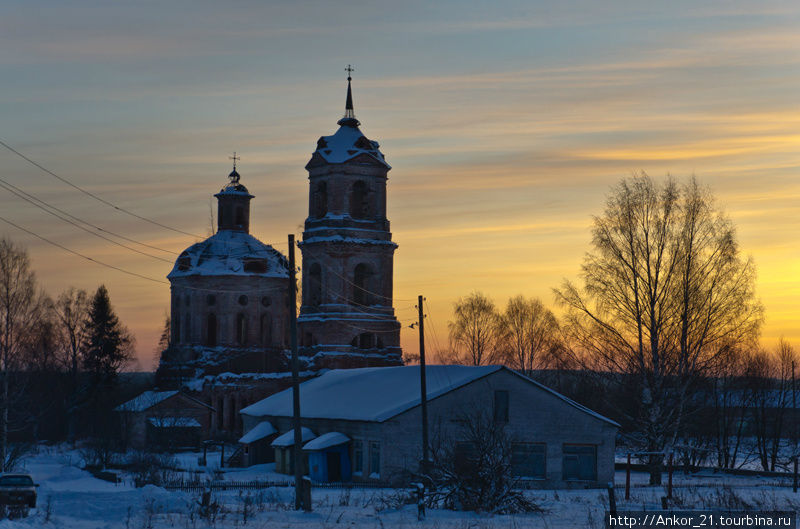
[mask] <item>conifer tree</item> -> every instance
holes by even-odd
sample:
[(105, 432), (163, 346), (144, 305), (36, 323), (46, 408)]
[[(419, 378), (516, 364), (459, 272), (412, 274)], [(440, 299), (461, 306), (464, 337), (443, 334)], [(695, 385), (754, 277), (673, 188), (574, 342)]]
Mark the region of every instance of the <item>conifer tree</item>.
[(121, 324), (111, 305), (108, 292), (105, 286), (101, 285), (92, 299), (85, 331), (84, 358), (84, 369), (91, 374), (95, 384), (100, 384), (106, 387), (113, 384), (120, 369), (133, 358), (133, 337), (125, 326)]

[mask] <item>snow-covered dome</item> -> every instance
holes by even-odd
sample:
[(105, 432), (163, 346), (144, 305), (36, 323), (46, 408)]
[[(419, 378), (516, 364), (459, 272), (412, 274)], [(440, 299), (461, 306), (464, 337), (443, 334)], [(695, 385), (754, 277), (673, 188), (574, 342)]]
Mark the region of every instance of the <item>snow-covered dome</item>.
[(181, 253), (168, 277), (170, 279), (192, 276), (252, 276), (288, 278), (289, 261), (278, 251), (244, 231), (220, 230), (216, 234), (201, 242), (194, 244)]
[(389, 168), (389, 164), (385, 161), (384, 156), (380, 151), (378, 142), (367, 139), (357, 126), (351, 123), (344, 123), (332, 136), (324, 136), (319, 139), (314, 154), (319, 154), (326, 162), (334, 164), (344, 163), (361, 155), (367, 155)]

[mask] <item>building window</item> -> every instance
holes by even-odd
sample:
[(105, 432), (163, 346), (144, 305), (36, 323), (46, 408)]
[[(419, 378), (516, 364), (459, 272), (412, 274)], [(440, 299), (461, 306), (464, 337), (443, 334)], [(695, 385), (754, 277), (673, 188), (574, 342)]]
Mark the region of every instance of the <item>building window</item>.
[(184, 334), (183, 332), (184, 341), (187, 343), (191, 342), (191, 319), (190, 314), (187, 314), (184, 321)]
[(243, 263), (243, 267), (245, 272), (254, 273), (266, 273), (268, 269), (267, 259), (245, 259)]
[(363, 441), (356, 438), (353, 442), (353, 471), (355, 474), (362, 475), (363, 473), (363, 460), (364, 454), (363, 445)]
[(236, 227), (241, 228), (243, 228), (245, 223), (245, 219), (244, 210), (242, 207), (237, 207), (235, 211), (235, 223)]
[(236, 333), (236, 343), (243, 346), (247, 344), (247, 320), (245, 314), (237, 314)]
[(191, 267), (191, 259), (188, 253), (184, 251), (179, 257), (177, 263), (177, 267), (179, 271), (188, 271)]
[(206, 344), (213, 347), (217, 345), (217, 321), (216, 317), (214, 313), (210, 313), (207, 317), (207, 337)]
[(369, 349), (373, 347), (374, 337), (373, 333), (363, 333), (358, 336), (357, 341), (358, 347), (362, 349)]
[(565, 444), (563, 447), (563, 480), (595, 481), (597, 473), (596, 469), (597, 465), (597, 451), (595, 445), (583, 445)]
[(369, 305), (372, 303), (370, 290), (371, 280), (373, 274), (370, 266), (364, 263), (360, 263), (355, 268), (353, 278), (353, 299), (354, 303), (364, 305)]
[(546, 477), (546, 447), (544, 443), (513, 443), (511, 447), (511, 463), (512, 471), (515, 476), (530, 478), (543, 479)]
[(508, 422), (509, 418), (509, 392), (506, 390), (496, 390), (494, 393), (494, 412), (493, 414), (495, 422)]
[(322, 295), (321, 274), (321, 267), (319, 263), (314, 263), (309, 266), (308, 287), (308, 299), (307, 301), (309, 306), (318, 306), (321, 302)]
[(240, 295), (238, 299), (238, 303), (243, 306), (247, 305), (248, 301), (248, 296), (244, 295)]
[(215, 305), (216, 301), (216, 296), (212, 294), (208, 294), (210, 295), (207, 295), (207, 303), (210, 307), (211, 306)]
[(272, 318), (269, 313), (261, 314), (260, 325), (260, 329), (261, 345), (268, 345), (272, 343)]
[(271, 299), (269, 296), (265, 296), (261, 298), (261, 302), (262, 306), (267, 307), (269, 307), (271, 304)]
[(368, 191), (366, 183), (363, 181), (356, 181), (352, 188), (350, 199), (350, 214), (352, 218), (360, 219), (366, 217), (368, 208), (366, 198), (367, 200)]
[(186, 306), (189, 307), (190, 305), (190, 298), (189, 294), (186, 294), (185, 297), (184, 301)]
[(219, 430), (224, 430), (224, 401), (221, 397), (218, 399), (217, 414), (217, 424)]
[(380, 447), (380, 442), (374, 441), (369, 442), (370, 451), (369, 455), (370, 467), (370, 477), (380, 477), (380, 471), (381, 473), (380, 464), (381, 460)]
[(180, 317), (177, 313), (171, 323), (172, 338), (172, 342), (177, 344), (181, 342), (180, 327)]
[(319, 218), (324, 217), (327, 213), (328, 203), (327, 190), (327, 186), (326, 182), (320, 182), (316, 184), (312, 197), (312, 216)]

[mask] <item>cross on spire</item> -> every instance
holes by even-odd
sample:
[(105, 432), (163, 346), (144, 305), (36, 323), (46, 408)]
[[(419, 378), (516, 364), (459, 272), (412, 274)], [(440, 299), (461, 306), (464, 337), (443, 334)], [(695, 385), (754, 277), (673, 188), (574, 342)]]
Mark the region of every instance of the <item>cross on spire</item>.
[(347, 86), (347, 93), (345, 111), (344, 117), (337, 123), (340, 125), (358, 126), (360, 124), (355, 117), (352, 98), (351, 83), (352, 80), (351, 73), (355, 70), (349, 63), (345, 69), (348, 75), (347, 78), (348, 85)]
[(240, 160), (240, 157), (236, 155), (236, 153), (234, 150), (233, 154), (234, 155), (228, 158), (232, 160), (233, 160), (233, 168), (235, 171), (236, 167), (236, 164), (237, 160)]

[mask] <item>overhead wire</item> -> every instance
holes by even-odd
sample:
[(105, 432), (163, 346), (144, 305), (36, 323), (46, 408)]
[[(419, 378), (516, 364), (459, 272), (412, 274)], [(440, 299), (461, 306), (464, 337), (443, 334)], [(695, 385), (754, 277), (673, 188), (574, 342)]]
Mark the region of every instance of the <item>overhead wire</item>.
[(175, 228), (143, 216), (115, 204), (75, 184), (45, 167), (14, 148), (0, 139), (0, 144), (13, 153), (41, 170), (73, 188), (90, 197), (120, 212), (149, 223), (168, 230), (197, 238), (201, 238), (200, 236)]
[[(131, 251), (163, 262), (172, 263), (172, 261), (137, 249), (114, 240), (99, 233), (97, 233), (76, 222), (70, 220), (71, 215), (61, 210), (42, 201), (0, 178), (0, 187), (60, 220), (86, 232), (94, 236)], [(78, 221), (88, 225), (90, 224), (82, 220), (75, 217)]]
[(153, 278), (115, 266), (93, 258), (62, 245), (17, 224), (1, 216), (0, 215), (0, 220), (47, 243), (59, 248), (67, 252), (75, 255), (102, 266), (133, 276), (153, 282), (165, 284), (170, 284), (166, 281), (160, 280)]

